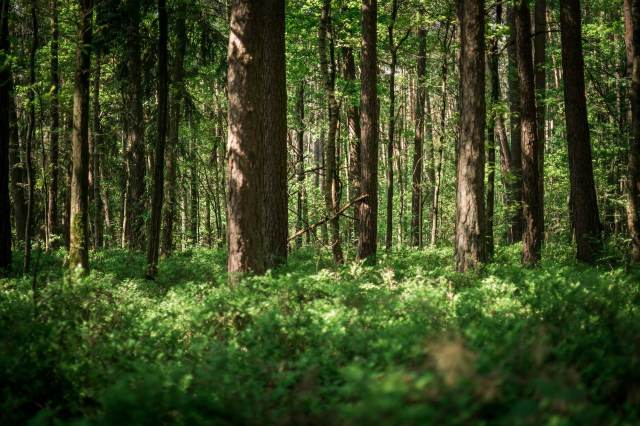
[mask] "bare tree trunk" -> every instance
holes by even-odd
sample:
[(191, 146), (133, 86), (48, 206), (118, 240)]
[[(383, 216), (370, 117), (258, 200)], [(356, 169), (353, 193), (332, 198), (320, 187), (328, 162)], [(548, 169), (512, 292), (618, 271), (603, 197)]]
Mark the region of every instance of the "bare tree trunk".
[(327, 212), (330, 218), (329, 224), (331, 229), (331, 247), (334, 261), (339, 264), (343, 262), (343, 258), (339, 230), (339, 216), (335, 214), (339, 208), (339, 188), (338, 173), (336, 161), (336, 136), (339, 117), (339, 109), (335, 94), (336, 67), (335, 62), (333, 33), (331, 19), (331, 0), (323, 0), (323, 6), (321, 14), (318, 41), (321, 73), (326, 97), (327, 97), (329, 120), (328, 136), (324, 149), (324, 186), (323, 190)]
[(10, 123), (11, 116), (9, 99), (12, 95), (11, 74), (11, 68), (8, 62), (10, 55), (10, 46), (8, 22), (9, 6), (9, 0), (1, 0), (0, 5), (0, 276), (10, 271), (12, 259), (10, 203), (9, 180), (9, 149), (11, 128)]
[(262, 228), (263, 215), (257, 213), (263, 210), (263, 153), (262, 101), (263, 53), (262, 41), (263, 11), (259, 2), (248, 0), (234, 0), (231, 5), (230, 33), (228, 55), (228, 98), (229, 102), (228, 121), (229, 125), (228, 142), (228, 270), (231, 283), (236, 283), (242, 273), (251, 272), (259, 274), (265, 272), (265, 257)]
[(73, 111), (72, 153), (72, 169), (71, 186), (69, 267), (73, 269), (80, 268), (86, 271), (89, 266), (88, 250), (89, 246), (88, 225), (88, 164), (89, 158), (88, 139), (89, 117), (89, 92), (90, 62), (92, 35), (93, 0), (79, 0), (80, 11), (78, 33), (78, 44), (76, 48), (76, 62)]
[[(297, 166), (297, 178), (299, 187), (297, 197), (297, 212), (296, 233), (300, 231), (306, 227), (308, 220), (305, 214), (306, 210), (306, 196), (304, 158), (304, 141), (305, 119), (304, 115), (305, 109), (304, 105), (305, 81), (302, 79), (298, 85), (296, 103), (296, 146), (297, 156), (296, 160)], [(296, 241), (296, 245), (299, 249), (303, 243), (302, 234)]]
[(537, 119), (535, 99), (534, 70), (533, 64), (531, 35), (531, 14), (526, 0), (520, 0), (514, 9), (518, 74), (520, 90), (522, 166), (522, 201), (524, 225), (523, 236), (523, 253), (522, 258), (523, 264), (530, 266), (537, 264), (540, 260), (542, 240), (543, 215), (541, 210), (538, 161), (539, 159), (536, 121)]
[(425, 98), (426, 58), (426, 31), (423, 27), (418, 30), (418, 38), (419, 42), (417, 61), (417, 83), (415, 111), (415, 127), (414, 154), (412, 168), (412, 206), (411, 237), (412, 245), (416, 247), (421, 246), (422, 240), (422, 186), (423, 156), (424, 132)]
[(377, 0), (362, 0), (362, 44), (361, 67), (361, 194), (368, 196), (359, 203), (359, 216), (360, 224), (358, 244), (358, 258), (363, 259), (375, 257), (377, 248), (378, 176), (378, 107), (377, 88)]
[(103, 146), (103, 139), (100, 114), (101, 114), (100, 98), (101, 60), (101, 54), (97, 51), (95, 62), (93, 93), (93, 127), (92, 136), (93, 144), (91, 153), (92, 163), (92, 194), (94, 205), (94, 249), (100, 249), (103, 245), (104, 230), (103, 226), (102, 205), (101, 191), (100, 187), (102, 177), (100, 173), (101, 162)]
[(460, 58), (460, 118), (461, 122), (458, 146), (455, 251), (456, 269), (461, 272), (477, 269), (486, 259), (484, 219), (484, 178), (485, 80), (484, 0), (458, 0), (458, 10), (460, 26), (460, 41), (461, 45)]
[(190, 119), (191, 137), (189, 147), (189, 152), (188, 156), (190, 165), (189, 170), (190, 208), (189, 225), (190, 223), (190, 240), (192, 247), (196, 247), (199, 242), (199, 178), (198, 161), (196, 153), (196, 135), (198, 132), (198, 128), (197, 124), (194, 125), (195, 118), (191, 115)]
[(631, 83), (630, 93), (631, 107), (631, 126), (632, 130), (629, 142), (627, 194), (628, 198), (627, 209), (627, 222), (631, 243), (631, 257), (634, 263), (640, 263), (640, 0), (625, 0), (624, 4), (625, 18), (625, 37), (627, 57), (627, 68)]
[(125, 237), (128, 247), (139, 251), (144, 249), (145, 243), (144, 239), (145, 229), (144, 223), (145, 179), (146, 170), (144, 136), (144, 122), (142, 102), (142, 72), (140, 46), (140, 3), (136, 0), (128, 0), (127, 7), (128, 18), (127, 35), (127, 70), (128, 74), (127, 101), (128, 105), (127, 118), (127, 178), (128, 182)]
[(157, 4), (159, 20), (158, 59), (158, 136), (155, 150), (155, 154), (152, 205), (150, 232), (147, 255), (147, 267), (146, 276), (152, 279), (156, 276), (159, 255), (164, 191), (164, 171), (165, 145), (167, 133), (168, 105), (168, 69), (167, 48), (168, 30), (166, 0), (158, 0)]
[(580, 0), (561, 0), (560, 12), (563, 75), (565, 81), (564, 88), (565, 110), (571, 186), (570, 196), (573, 224), (577, 246), (577, 259), (586, 262), (594, 262), (597, 258), (600, 247), (601, 231), (593, 173), (591, 145), (588, 123), (584, 76), (584, 61), (582, 47)]
[(287, 178), (287, 104), (285, 58), (285, 0), (264, 0), (265, 18), (263, 38), (264, 82), (264, 139), (264, 156), (269, 160), (264, 162), (264, 201), (265, 205), (264, 216), (264, 238), (266, 257), (266, 267), (271, 268), (286, 263), (288, 244), (288, 201)]
[[(361, 148), (360, 137), (361, 130), (360, 123), (360, 114), (359, 109), (355, 102), (355, 62), (353, 53), (353, 49), (349, 46), (342, 47), (343, 65), (343, 76), (347, 83), (347, 91), (351, 98), (346, 108), (348, 129), (349, 157), (349, 163), (348, 178), (349, 176), (351, 198), (354, 199), (360, 195), (360, 182), (361, 156), (360, 152)], [(357, 235), (358, 229), (358, 206), (354, 205), (354, 230)]]
[(9, 83), (11, 86), (10, 91), (11, 95), (8, 100), (9, 106), (10, 140), (9, 153), (10, 175), (10, 189), (12, 201), (12, 212), (15, 220), (16, 240), (23, 243), (25, 235), (26, 211), (27, 209), (24, 188), (25, 177), (24, 166), (21, 157), (21, 145), (17, 115), (15, 101), (13, 94), (13, 84), (11, 79)]
[(534, 19), (535, 34), (534, 41), (535, 86), (537, 101), (536, 106), (537, 116), (536, 121), (537, 125), (538, 153), (539, 184), (540, 210), (543, 217), (541, 227), (541, 231), (544, 239), (544, 164), (546, 137), (545, 129), (546, 119), (546, 108), (545, 104), (546, 94), (546, 39), (547, 35), (546, 6), (546, 0), (536, 0), (535, 4)]

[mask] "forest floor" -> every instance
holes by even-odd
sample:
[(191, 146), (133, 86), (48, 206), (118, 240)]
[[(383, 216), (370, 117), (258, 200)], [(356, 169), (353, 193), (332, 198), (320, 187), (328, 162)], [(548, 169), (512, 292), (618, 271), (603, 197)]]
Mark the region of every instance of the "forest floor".
[(224, 252), (195, 249), (161, 261), (158, 282), (143, 280), (144, 257), (115, 249), (92, 254), (93, 271), (87, 277), (74, 280), (61, 276), (63, 252), (35, 257), (39, 271), (34, 298), (32, 278), (0, 279), (0, 424), (19, 424), (31, 419), (32, 424), (60, 423), (129, 425), (146, 424), (352, 425), (497, 424), (637, 424), (640, 420), (640, 271), (611, 266), (589, 267), (574, 264), (570, 247), (548, 245), (542, 267), (531, 270), (520, 268), (518, 247), (499, 250), (494, 263), (478, 274), (461, 275), (453, 272), (451, 250), (400, 251), (380, 257), (377, 265), (369, 268), (354, 262), (335, 269), (329, 259), (311, 250), (294, 253), (288, 265), (263, 277), (248, 278), (233, 290), (226, 285)]

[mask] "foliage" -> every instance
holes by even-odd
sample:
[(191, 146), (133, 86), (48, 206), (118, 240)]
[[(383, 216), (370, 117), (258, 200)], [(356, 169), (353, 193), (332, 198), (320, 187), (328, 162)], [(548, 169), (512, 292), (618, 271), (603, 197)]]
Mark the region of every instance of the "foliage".
[(94, 254), (90, 276), (75, 279), (59, 275), (62, 253), (42, 256), (34, 303), (31, 278), (0, 280), (0, 422), (4, 424), (60, 422), (78, 424), (454, 424), (466, 423), (529, 424), (632, 424), (639, 422), (640, 390), (640, 271), (615, 268), (588, 268), (572, 263), (570, 248), (550, 244), (545, 257), (550, 260), (534, 271), (520, 268), (518, 247), (498, 250), (496, 262), (477, 275), (461, 275), (451, 271), (450, 250), (402, 251), (381, 258), (373, 268), (354, 263), (331, 270), (329, 259), (307, 250), (295, 253), (288, 266), (261, 277), (251, 277), (233, 289), (226, 285), (224, 254), (216, 251), (193, 250), (162, 261), (157, 283), (138, 278), (145, 260), (118, 249)]

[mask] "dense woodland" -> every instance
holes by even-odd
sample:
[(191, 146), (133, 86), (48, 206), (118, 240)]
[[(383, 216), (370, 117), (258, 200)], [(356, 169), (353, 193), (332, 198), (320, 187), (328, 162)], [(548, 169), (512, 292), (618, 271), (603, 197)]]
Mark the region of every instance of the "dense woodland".
[(640, 421), (640, 41), (640, 0), (4, 0), (0, 0), (0, 418), (4, 424), (69, 422), (115, 424), (631, 424)]

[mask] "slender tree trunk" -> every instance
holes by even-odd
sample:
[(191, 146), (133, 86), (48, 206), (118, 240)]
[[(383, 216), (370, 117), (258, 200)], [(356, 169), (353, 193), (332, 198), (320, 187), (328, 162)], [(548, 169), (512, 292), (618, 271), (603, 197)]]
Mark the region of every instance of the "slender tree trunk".
[(510, 115), (511, 157), (511, 169), (508, 178), (511, 204), (507, 208), (509, 219), (507, 231), (507, 238), (509, 243), (515, 243), (522, 240), (523, 229), (522, 180), (522, 160), (521, 123), (520, 84), (518, 74), (516, 33), (515, 26), (515, 12), (512, 6), (507, 9), (510, 34), (508, 49), (508, 92)]
[[(298, 85), (296, 103), (296, 143), (297, 159), (296, 157), (297, 169), (298, 190), (297, 199), (297, 211), (296, 234), (307, 226), (307, 218), (305, 217), (306, 205), (305, 168), (304, 170), (304, 142), (305, 118), (304, 114), (305, 110), (304, 105), (305, 81), (302, 79)], [(296, 241), (296, 245), (299, 249), (303, 243), (302, 234)]]
[(540, 209), (543, 219), (541, 224), (542, 230), (541, 230), (544, 240), (544, 162), (546, 139), (545, 127), (546, 121), (546, 108), (545, 104), (546, 94), (546, 32), (547, 28), (546, 13), (546, 0), (536, 0), (534, 14), (534, 25), (535, 29), (534, 46), (535, 88), (537, 101), (536, 106), (537, 118), (536, 116), (538, 148), (538, 173), (539, 177), (538, 184), (539, 185)]
[[(350, 100), (347, 105), (346, 109), (348, 129), (349, 157), (349, 164), (348, 175), (351, 188), (350, 187), (351, 198), (354, 199), (359, 196), (360, 192), (361, 147), (360, 138), (361, 129), (360, 124), (360, 114), (356, 99), (356, 89), (355, 80), (356, 76), (353, 49), (349, 46), (342, 47), (343, 65), (343, 76), (347, 84), (347, 92), (350, 96)], [(358, 207), (356, 203), (353, 210), (354, 222), (354, 230), (357, 235), (358, 229)]]
[(78, 31), (78, 44), (76, 48), (76, 63), (73, 104), (72, 159), (70, 222), (70, 233), (69, 266), (72, 270), (78, 268), (86, 271), (89, 266), (88, 250), (89, 246), (88, 225), (88, 164), (89, 158), (88, 139), (89, 117), (89, 92), (90, 62), (92, 35), (93, 0), (79, 0), (80, 11)]
[(334, 261), (339, 264), (343, 262), (343, 257), (339, 229), (339, 216), (336, 214), (339, 208), (339, 186), (336, 158), (336, 139), (339, 116), (339, 109), (335, 94), (335, 87), (336, 69), (334, 53), (334, 44), (331, 17), (331, 0), (324, 0), (321, 15), (319, 31), (319, 48), (320, 66), (325, 94), (327, 98), (329, 121), (328, 135), (324, 151), (324, 186), (323, 190), (327, 212), (330, 218), (329, 223), (331, 230), (331, 247)]
[(597, 258), (600, 247), (601, 227), (598, 210), (593, 172), (591, 146), (586, 104), (584, 74), (584, 61), (582, 47), (580, 0), (561, 0), (560, 11), (562, 57), (565, 109), (571, 188), (570, 195), (573, 226), (577, 245), (577, 259), (586, 262), (594, 262)]
[(101, 70), (101, 54), (97, 51), (95, 60), (93, 92), (93, 130), (92, 135), (93, 143), (91, 155), (92, 161), (92, 194), (94, 205), (94, 250), (102, 249), (103, 243), (104, 231), (102, 210), (101, 183), (101, 176), (100, 172), (103, 144), (103, 138), (101, 124), (100, 88)]
[(537, 264), (540, 260), (542, 240), (543, 215), (541, 210), (538, 161), (539, 157), (539, 146), (537, 138), (537, 121), (531, 35), (531, 14), (526, 0), (520, 0), (514, 9), (518, 74), (520, 90), (522, 170), (522, 191), (524, 227), (523, 234), (523, 264), (530, 266)]
[(362, 43), (361, 66), (361, 194), (368, 196), (359, 203), (359, 217), (360, 223), (358, 245), (358, 258), (363, 259), (375, 257), (377, 249), (378, 175), (378, 112), (377, 83), (377, 0), (362, 0)]
[(51, 118), (49, 164), (49, 174), (50, 182), (49, 187), (47, 215), (47, 228), (51, 234), (59, 234), (58, 203), (59, 169), (59, 145), (60, 123), (60, 110), (59, 99), (60, 87), (59, 64), (59, 36), (58, 13), (58, 0), (51, 0), (51, 27), (52, 31), (51, 48)]
[(426, 64), (426, 31), (423, 27), (418, 30), (418, 36), (417, 77), (417, 83), (415, 111), (415, 125), (414, 154), (412, 166), (412, 206), (411, 237), (412, 245), (416, 247), (421, 246), (422, 240), (422, 182), (423, 160), (425, 92)]
[[(489, 120), (487, 134), (488, 141), (487, 146), (488, 151), (487, 156), (487, 166), (488, 170), (486, 208), (486, 240), (487, 256), (490, 260), (494, 253), (494, 213), (495, 191), (495, 158), (497, 125), (496, 125), (499, 113), (498, 111), (500, 99), (499, 61), (498, 42), (499, 38), (496, 35), (491, 42), (489, 54), (489, 63), (491, 98), (491, 111), (489, 116)], [(502, 3), (497, 3), (495, 9), (495, 22), (498, 27), (502, 24)]]
[(628, 198), (627, 209), (627, 222), (631, 243), (631, 257), (633, 262), (640, 263), (640, 0), (625, 0), (625, 36), (627, 59), (627, 69), (631, 82), (630, 92), (631, 110), (631, 136), (629, 140), (627, 194)]
[(458, 146), (455, 249), (456, 269), (461, 272), (476, 269), (486, 260), (484, 217), (484, 178), (485, 80), (484, 0), (458, 0), (461, 51), (460, 56), (460, 118), (461, 122)]
[(251, 272), (259, 274), (265, 271), (265, 256), (263, 240), (263, 215), (255, 213), (263, 211), (263, 154), (263, 104), (262, 100), (263, 54), (262, 39), (263, 11), (259, 2), (248, 0), (234, 0), (231, 5), (230, 33), (228, 55), (228, 98), (229, 102), (228, 121), (229, 125), (228, 144), (228, 267), (231, 282), (235, 283), (242, 273)]
[(271, 268), (286, 263), (287, 256), (288, 218), (287, 161), (287, 104), (285, 58), (285, 0), (264, 0), (265, 18), (263, 39), (264, 81), (264, 117), (263, 121), (264, 143), (265, 168), (264, 173), (264, 238), (266, 257), (266, 267)]
[(12, 201), (12, 212), (15, 220), (16, 240), (23, 243), (25, 235), (26, 212), (27, 208), (24, 190), (25, 177), (24, 166), (21, 157), (22, 150), (14, 95), (13, 92), (13, 83), (10, 77), (9, 83), (10, 85), (9, 109), (10, 137), (9, 143), (10, 183), (10, 189)]
[(166, 0), (158, 0), (157, 4), (159, 20), (158, 59), (158, 133), (155, 154), (152, 205), (150, 232), (147, 255), (147, 269), (146, 274), (148, 278), (154, 278), (157, 272), (160, 244), (160, 237), (164, 191), (164, 170), (165, 146), (167, 130), (168, 108), (168, 69), (167, 48), (168, 30)]
[(199, 174), (198, 161), (196, 153), (197, 148), (196, 141), (196, 135), (198, 132), (198, 126), (194, 122), (193, 115), (190, 119), (191, 136), (189, 148), (189, 152), (190, 174), (189, 178), (190, 198), (190, 241), (192, 246), (195, 247), (199, 244), (199, 202), (200, 198), (199, 189)]
[(34, 170), (32, 162), (32, 149), (36, 142), (35, 137), (36, 115), (35, 111), (36, 55), (39, 42), (37, 12), (37, 5), (36, 0), (31, 0), (32, 44), (30, 54), (29, 79), (29, 86), (27, 98), (29, 115), (28, 120), (28, 128), (26, 138), (26, 151), (25, 155), (26, 163), (27, 193), (27, 204), (25, 226), (25, 239), (23, 265), (23, 271), (25, 274), (30, 270), (32, 228), (34, 204), (34, 191), (35, 181)]
[(145, 231), (144, 221), (145, 199), (145, 178), (146, 170), (144, 136), (144, 121), (142, 101), (142, 71), (140, 45), (140, 4), (138, 0), (128, 0), (127, 10), (129, 22), (127, 28), (127, 70), (128, 74), (127, 101), (127, 180), (128, 180), (125, 236), (129, 248), (137, 250), (143, 250), (145, 245), (144, 237)]
[(10, 59), (10, 45), (8, 24), (9, 0), (0, 0), (0, 7), (0, 276), (10, 271), (12, 258), (11, 235), (10, 200), (9, 183), (9, 149), (11, 128), (10, 123), (11, 116), (9, 99), (12, 95)]

